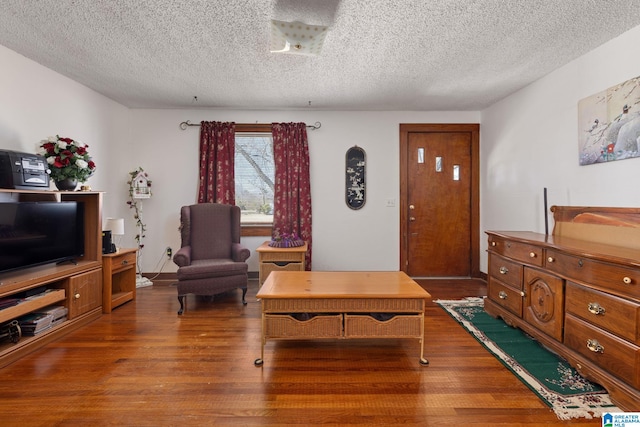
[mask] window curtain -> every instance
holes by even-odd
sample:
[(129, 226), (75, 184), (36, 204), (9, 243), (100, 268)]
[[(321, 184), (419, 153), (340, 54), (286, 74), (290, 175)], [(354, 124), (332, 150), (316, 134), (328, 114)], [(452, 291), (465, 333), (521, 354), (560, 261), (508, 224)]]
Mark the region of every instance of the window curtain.
[(311, 202), (308, 141), (306, 123), (272, 123), (272, 132), (274, 152), (275, 170), (273, 236), (294, 233), (308, 243), (308, 250), (305, 256), (305, 270), (311, 270), (311, 255), (312, 251)]
[(235, 144), (235, 122), (208, 122), (202, 121), (200, 128), (200, 159), (198, 203), (217, 203), (235, 205), (235, 185), (234, 166)]

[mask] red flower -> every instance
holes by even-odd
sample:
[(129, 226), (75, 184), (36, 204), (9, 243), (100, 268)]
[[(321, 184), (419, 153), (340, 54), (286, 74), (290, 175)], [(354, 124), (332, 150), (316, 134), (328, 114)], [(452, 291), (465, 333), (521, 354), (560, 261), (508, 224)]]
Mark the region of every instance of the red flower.
[(91, 169), (95, 169), (96, 165), (95, 164), (91, 159), (88, 163), (88, 167)]
[[(63, 168), (67, 163), (68, 165), (69, 160), (67, 159), (62, 160), (60, 157), (56, 157), (54, 162), (53, 165), (54, 167), (59, 168)], [(66, 163), (64, 163), (62, 162), (66, 161)]]
[(76, 153), (79, 155), (84, 155), (87, 151), (86, 147), (84, 146), (79, 146), (78, 148), (77, 146)]
[(73, 142), (73, 139), (69, 138), (57, 138), (61, 141), (68, 143), (68, 144)]
[(49, 153), (53, 153), (54, 152), (55, 144), (50, 142), (46, 143), (41, 146)]

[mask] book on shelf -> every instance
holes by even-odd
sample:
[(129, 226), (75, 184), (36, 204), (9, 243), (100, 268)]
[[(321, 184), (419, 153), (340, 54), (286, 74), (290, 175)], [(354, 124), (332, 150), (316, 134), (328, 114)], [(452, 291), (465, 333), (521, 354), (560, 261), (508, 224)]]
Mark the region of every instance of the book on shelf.
[(37, 333), (41, 332), (51, 327), (51, 325), (54, 319), (52, 315), (43, 313), (30, 313), (25, 315), (18, 318), (19, 325), (24, 335), (33, 335)]
[(68, 314), (68, 308), (64, 306), (52, 305), (53, 306), (48, 306), (41, 309), (34, 310), (31, 314), (38, 314), (51, 315), (54, 320), (64, 317)]
[(3, 298), (1, 299), (0, 300), (0, 310), (14, 306), (20, 303), (21, 299), (19, 298)]

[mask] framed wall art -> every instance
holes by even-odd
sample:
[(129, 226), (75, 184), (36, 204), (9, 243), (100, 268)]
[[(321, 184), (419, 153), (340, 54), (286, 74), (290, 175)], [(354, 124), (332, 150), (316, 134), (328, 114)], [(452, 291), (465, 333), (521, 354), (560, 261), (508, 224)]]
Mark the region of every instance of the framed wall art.
[(360, 209), (365, 205), (366, 199), (366, 155), (364, 149), (357, 146), (353, 146), (346, 152), (346, 161), (345, 198), (347, 206), (351, 209), (356, 210)]
[(579, 101), (578, 106), (578, 129), (579, 165), (588, 165), (640, 157), (640, 77), (636, 77)]

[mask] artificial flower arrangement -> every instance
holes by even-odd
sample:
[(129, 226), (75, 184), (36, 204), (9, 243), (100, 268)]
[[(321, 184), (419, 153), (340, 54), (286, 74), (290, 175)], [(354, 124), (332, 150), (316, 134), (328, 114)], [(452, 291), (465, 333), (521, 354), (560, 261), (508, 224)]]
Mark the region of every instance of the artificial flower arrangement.
[(80, 182), (84, 182), (94, 173), (96, 166), (87, 151), (88, 145), (76, 140), (69, 138), (62, 138), (58, 136), (51, 136), (44, 140), (42, 139), (39, 154), (44, 156), (48, 164), (50, 172), (50, 176), (55, 182), (67, 179), (74, 179)]
[(272, 239), (268, 245), (272, 247), (286, 248), (290, 248), (303, 246), (305, 242), (295, 233), (287, 234), (286, 232), (281, 234), (276, 234)]

